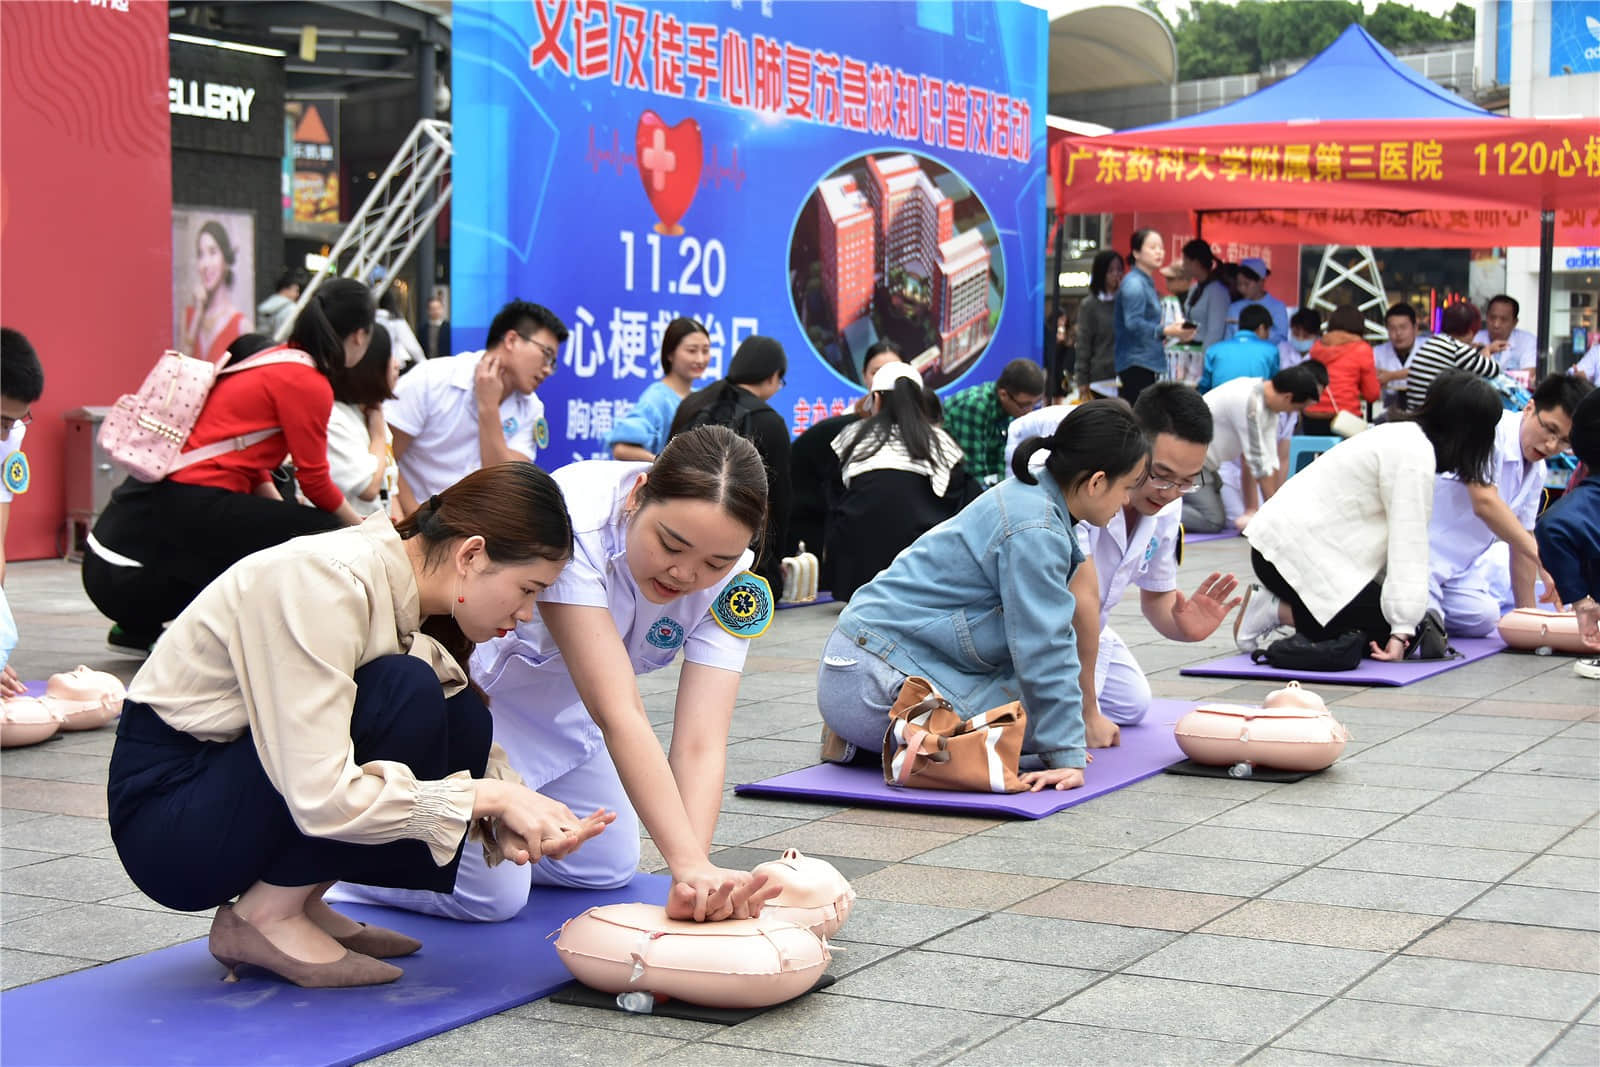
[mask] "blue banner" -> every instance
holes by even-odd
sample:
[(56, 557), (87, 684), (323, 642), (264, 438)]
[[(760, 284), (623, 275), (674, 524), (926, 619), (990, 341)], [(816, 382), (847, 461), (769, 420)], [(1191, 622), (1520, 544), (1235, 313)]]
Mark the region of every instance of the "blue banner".
[(742, 338), (759, 333), (780, 339), (790, 357), (786, 386), (771, 402), (797, 433), (858, 397), (862, 354), (878, 338), (894, 339), (941, 392), (991, 380), (1012, 357), (1040, 358), (1044, 318), (1045, 84), (1047, 25), (1041, 10), (1015, 3), (730, 1), (633, 4), (605, 0), (458, 0), (453, 9), (452, 321), (458, 336), (481, 337), (498, 306), (516, 296), (550, 306), (571, 328), (557, 373), (539, 387), (552, 431), (547, 466), (600, 454), (613, 422), (659, 377), (660, 333), (679, 314), (705, 323), (714, 349), (705, 381), (719, 377)]
[(1549, 76), (1556, 77), (1573, 74), (1600, 72), (1600, 0), (1553, 0), (1550, 4), (1550, 45)]

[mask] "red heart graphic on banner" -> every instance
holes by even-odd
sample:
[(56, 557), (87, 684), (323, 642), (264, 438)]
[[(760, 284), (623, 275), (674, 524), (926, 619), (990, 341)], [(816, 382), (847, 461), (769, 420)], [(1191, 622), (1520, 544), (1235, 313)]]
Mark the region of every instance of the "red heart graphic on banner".
[(701, 131), (696, 120), (686, 119), (669, 128), (654, 111), (647, 110), (641, 115), (636, 131), (635, 143), (637, 166), (645, 192), (660, 221), (654, 228), (664, 235), (679, 235), (684, 232), (678, 222), (688, 210), (697, 192), (703, 159)]

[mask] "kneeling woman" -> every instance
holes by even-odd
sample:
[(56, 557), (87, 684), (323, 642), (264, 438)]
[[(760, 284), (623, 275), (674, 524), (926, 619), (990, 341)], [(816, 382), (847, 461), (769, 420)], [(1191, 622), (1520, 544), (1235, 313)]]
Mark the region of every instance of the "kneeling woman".
[[(630, 882), (640, 860), (638, 822), (642, 820), (676, 882), (667, 907), (676, 916), (716, 920), (758, 912), (769, 892), (747, 873), (719, 869), (708, 858), (721, 803), (728, 732), (748, 645), (770, 619), (774, 601), (764, 581), (743, 573), (761, 536), (767, 507), (766, 470), (754, 446), (727, 428), (712, 425), (674, 435), (652, 465), (611, 461), (578, 462), (554, 472), (573, 514), (576, 544), (572, 563), (539, 598), (538, 616), (474, 656), (474, 674), (494, 700), (496, 736), (524, 781), (572, 807), (614, 809), (619, 819), (601, 841), (569, 859), (528, 869), (489, 868), (472, 856), (464, 858), (454, 894), (339, 887), (336, 898), (386, 904), (465, 920), (500, 921), (520, 913), (534, 884), (606, 889)], [(671, 666), (682, 651), (684, 660), (674, 708), (670, 754), (664, 753), (647, 716), (636, 677)]]
[[(1128, 502), (1131, 490), (1145, 477), (1149, 445), (1126, 404), (1100, 399), (1072, 409), (1050, 438), (1037, 437), (1021, 444), (1012, 460), (1013, 478), (1002, 482), (952, 518), (924, 534), (853, 596), (826, 644), (819, 672), (818, 705), (832, 738), (825, 732), (825, 754), (842, 760), (880, 749), (891, 707), (908, 675), (925, 676), (965, 719), (1020, 698), (1029, 718), (1023, 751), (1039, 755), (1047, 769), (1022, 775), (1032, 789), (1081, 787), (1086, 756), (1070, 579), (1084, 557), (1072, 531), (1078, 520), (1104, 527)], [(1045, 467), (1035, 475), (1028, 467), (1032, 455), (1046, 452)]]
[(1286, 482), (1261, 508), (1245, 532), (1259, 584), (1250, 587), (1234, 627), (1237, 644), (1247, 653), (1266, 646), (1292, 628), (1315, 642), (1354, 632), (1363, 633), (1374, 660), (1403, 659), (1428, 609), (1430, 570), (1428, 534), (1437, 474), (1453, 474), (1466, 483), (1490, 483), (1496, 434), (1502, 410), (1495, 388), (1475, 375), (1453, 371), (1435, 380), (1422, 407), (1409, 419), (1394, 418), (1336, 446)]
[(354, 986), (394, 981), (403, 972), (379, 959), (416, 951), (417, 941), (338, 916), (321, 899), (333, 880), (450, 891), (470, 826), (485, 856), (519, 863), (563, 857), (610, 821), (602, 812), (580, 821), (566, 807), (519, 784), (496, 745), (485, 700), (468, 681), (465, 661), (473, 646), (532, 617), (535, 595), (556, 580), (573, 548), (571, 522), (554, 481), (527, 463), (508, 463), (480, 470), (431, 500), (396, 527), (377, 514), (358, 527), (299, 539), (245, 558), (217, 579), (179, 616), (130, 685), (110, 763), (108, 792), (111, 835), (127, 872), (143, 892), (164, 906), (189, 912), (217, 907), (209, 948), (232, 974), (241, 962), (260, 966), (302, 986)]

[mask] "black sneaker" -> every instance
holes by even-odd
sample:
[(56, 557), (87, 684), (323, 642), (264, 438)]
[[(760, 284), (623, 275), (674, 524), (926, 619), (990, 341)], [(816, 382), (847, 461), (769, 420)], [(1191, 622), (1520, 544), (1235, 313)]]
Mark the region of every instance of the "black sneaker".
[(1438, 660), (1452, 658), (1457, 654), (1450, 648), (1442, 617), (1436, 610), (1428, 609), (1419, 625), (1410, 647), (1407, 651), (1407, 658), (1422, 660)]
[(154, 640), (141, 638), (117, 625), (113, 625), (107, 635), (107, 647), (110, 652), (146, 659), (153, 648)]

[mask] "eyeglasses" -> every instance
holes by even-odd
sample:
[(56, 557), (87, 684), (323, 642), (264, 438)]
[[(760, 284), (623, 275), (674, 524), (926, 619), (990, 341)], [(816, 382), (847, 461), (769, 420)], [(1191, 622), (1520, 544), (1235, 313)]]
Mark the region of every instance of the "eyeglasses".
[(1159, 492), (1174, 491), (1181, 495), (1191, 495), (1205, 486), (1205, 476), (1203, 472), (1191, 480), (1175, 481), (1171, 475), (1151, 470), (1146, 483), (1149, 487)]
[(535, 347), (544, 355), (546, 367), (555, 367), (558, 356), (558, 350), (530, 336), (518, 334), (522, 339)]
[(1536, 411), (1535, 418), (1540, 428), (1555, 445), (1559, 450), (1564, 450), (1571, 446), (1570, 431), (1564, 435), (1559, 428), (1552, 426)]
[(29, 413), (17, 418), (0, 416), (0, 436), (8, 435), (14, 426), (20, 423), (25, 426), (30, 425), (33, 420), (33, 414)]

